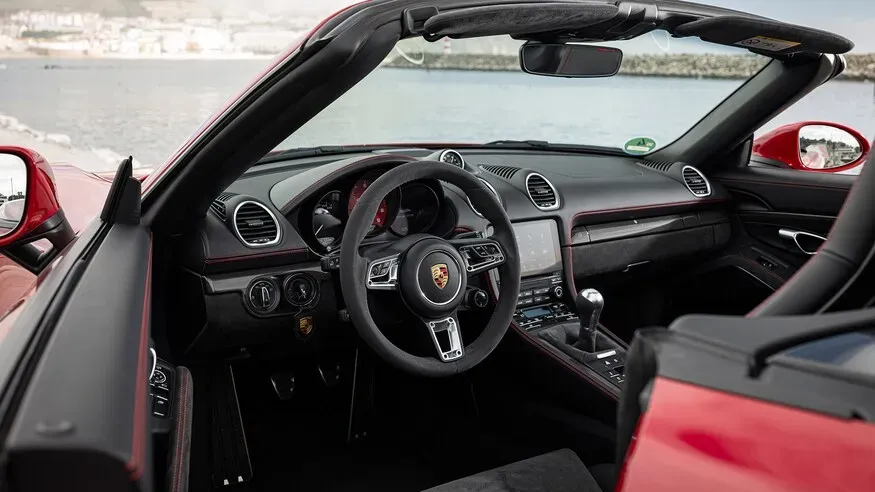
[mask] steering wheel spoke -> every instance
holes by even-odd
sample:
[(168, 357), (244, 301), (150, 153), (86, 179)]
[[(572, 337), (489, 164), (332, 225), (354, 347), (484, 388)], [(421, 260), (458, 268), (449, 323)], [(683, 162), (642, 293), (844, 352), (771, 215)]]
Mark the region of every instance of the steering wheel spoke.
[(369, 262), (367, 267), (367, 271), (365, 276), (367, 289), (372, 290), (377, 290), (392, 291), (397, 290), (399, 261), (398, 254), (375, 259)]
[(506, 259), (506, 255), (502, 246), (498, 241), (486, 238), (473, 238), (469, 239), (461, 239), (451, 240), (450, 243), (457, 249), (465, 264), (464, 266), (468, 276), (472, 276), (498, 267), (505, 263)]
[(453, 311), (452, 313), (444, 317), (435, 319), (422, 319), (429, 333), (438, 355), (438, 359), (444, 362), (451, 362), (461, 359), (465, 354), (457, 312)]

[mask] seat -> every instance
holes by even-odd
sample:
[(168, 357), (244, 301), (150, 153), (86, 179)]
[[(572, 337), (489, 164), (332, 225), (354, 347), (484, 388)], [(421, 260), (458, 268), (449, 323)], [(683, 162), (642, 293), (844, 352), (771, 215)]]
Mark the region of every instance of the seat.
[(467, 491), (488, 492), (527, 492), (531, 491), (558, 492), (601, 492), (602, 490), (589, 471), (574, 452), (568, 449), (561, 449), (464, 478), (429, 489), (424, 492), (463, 492)]

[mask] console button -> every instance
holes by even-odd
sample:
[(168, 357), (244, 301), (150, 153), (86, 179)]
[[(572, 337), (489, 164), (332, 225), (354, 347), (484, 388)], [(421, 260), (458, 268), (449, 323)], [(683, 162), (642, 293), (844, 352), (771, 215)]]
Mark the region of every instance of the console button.
[(161, 417), (166, 417), (168, 413), (169, 406), (167, 400), (160, 397), (161, 396), (156, 396), (153, 405), (152, 412), (153, 410), (153, 415)]
[(519, 295), (520, 298), (525, 297), (529, 297), (533, 295), (533, 291), (529, 290), (525, 291), (521, 291), (519, 294)]
[(547, 301), (549, 299), (545, 296), (534, 296), (533, 298), (533, 302), (536, 303)]
[(534, 294), (537, 295), (545, 294), (549, 292), (549, 288), (537, 288), (539, 289), (534, 289)]
[(531, 298), (526, 298), (528, 299), (520, 299), (518, 303), (518, 307), (519, 306), (531, 305), (533, 301), (532, 300)]

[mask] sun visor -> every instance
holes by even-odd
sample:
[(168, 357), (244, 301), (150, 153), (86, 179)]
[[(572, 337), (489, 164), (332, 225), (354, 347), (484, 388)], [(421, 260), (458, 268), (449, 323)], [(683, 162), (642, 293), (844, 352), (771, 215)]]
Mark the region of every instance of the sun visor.
[(618, 9), (615, 5), (603, 4), (537, 3), (535, 4), (514, 4), (460, 9), (440, 13), (428, 19), (423, 26), (426, 33), (435, 37), (465, 38), (508, 34), (514, 35), (552, 31), (572, 30), (591, 26), (611, 19), (617, 15)]
[(804, 52), (840, 54), (850, 51), (854, 46), (853, 42), (841, 36), (825, 31), (766, 19), (731, 16), (720, 16), (695, 21), (680, 25), (674, 29), (673, 34), (679, 37), (695, 36), (712, 43), (745, 48), (757, 53), (769, 56), (773, 56)]

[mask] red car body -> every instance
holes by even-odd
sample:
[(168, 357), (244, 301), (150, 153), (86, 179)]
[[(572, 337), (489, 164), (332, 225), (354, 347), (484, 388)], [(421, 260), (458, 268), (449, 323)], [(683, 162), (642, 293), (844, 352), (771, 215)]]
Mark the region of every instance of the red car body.
[[(705, 490), (718, 492), (723, 490), (776, 491), (871, 490), (875, 481), (875, 427), (867, 423), (835, 419), (814, 413), (660, 378), (655, 383), (648, 409), (641, 419), (627, 454), (616, 490), (625, 492), (650, 491)], [(94, 218), (102, 206), (111, 183), (105, 178), (67, 165), (53, 165), (52, 169), (59, 202), (74, 229), (78, 231)], [(33, 292), (36, 276), (0, 255), (0, 313), (5, 313)], [(798, 155), (798, 140), (790, 140), (787, 135), (796, 135), (803, 123), (782, 127), (759, 138), (754, 145), (754, 153), (765, 157)], [(163, 178), (182, 154), (203, 137), (205, 132), (244, 92), (233, 98), (191, 137), (163, 167), (144, 180), (144, 191)], [(296, 43), (252, 84), (265, 77), (297, 49)], [(14, 317), (0, 314), (0, 341)]]

